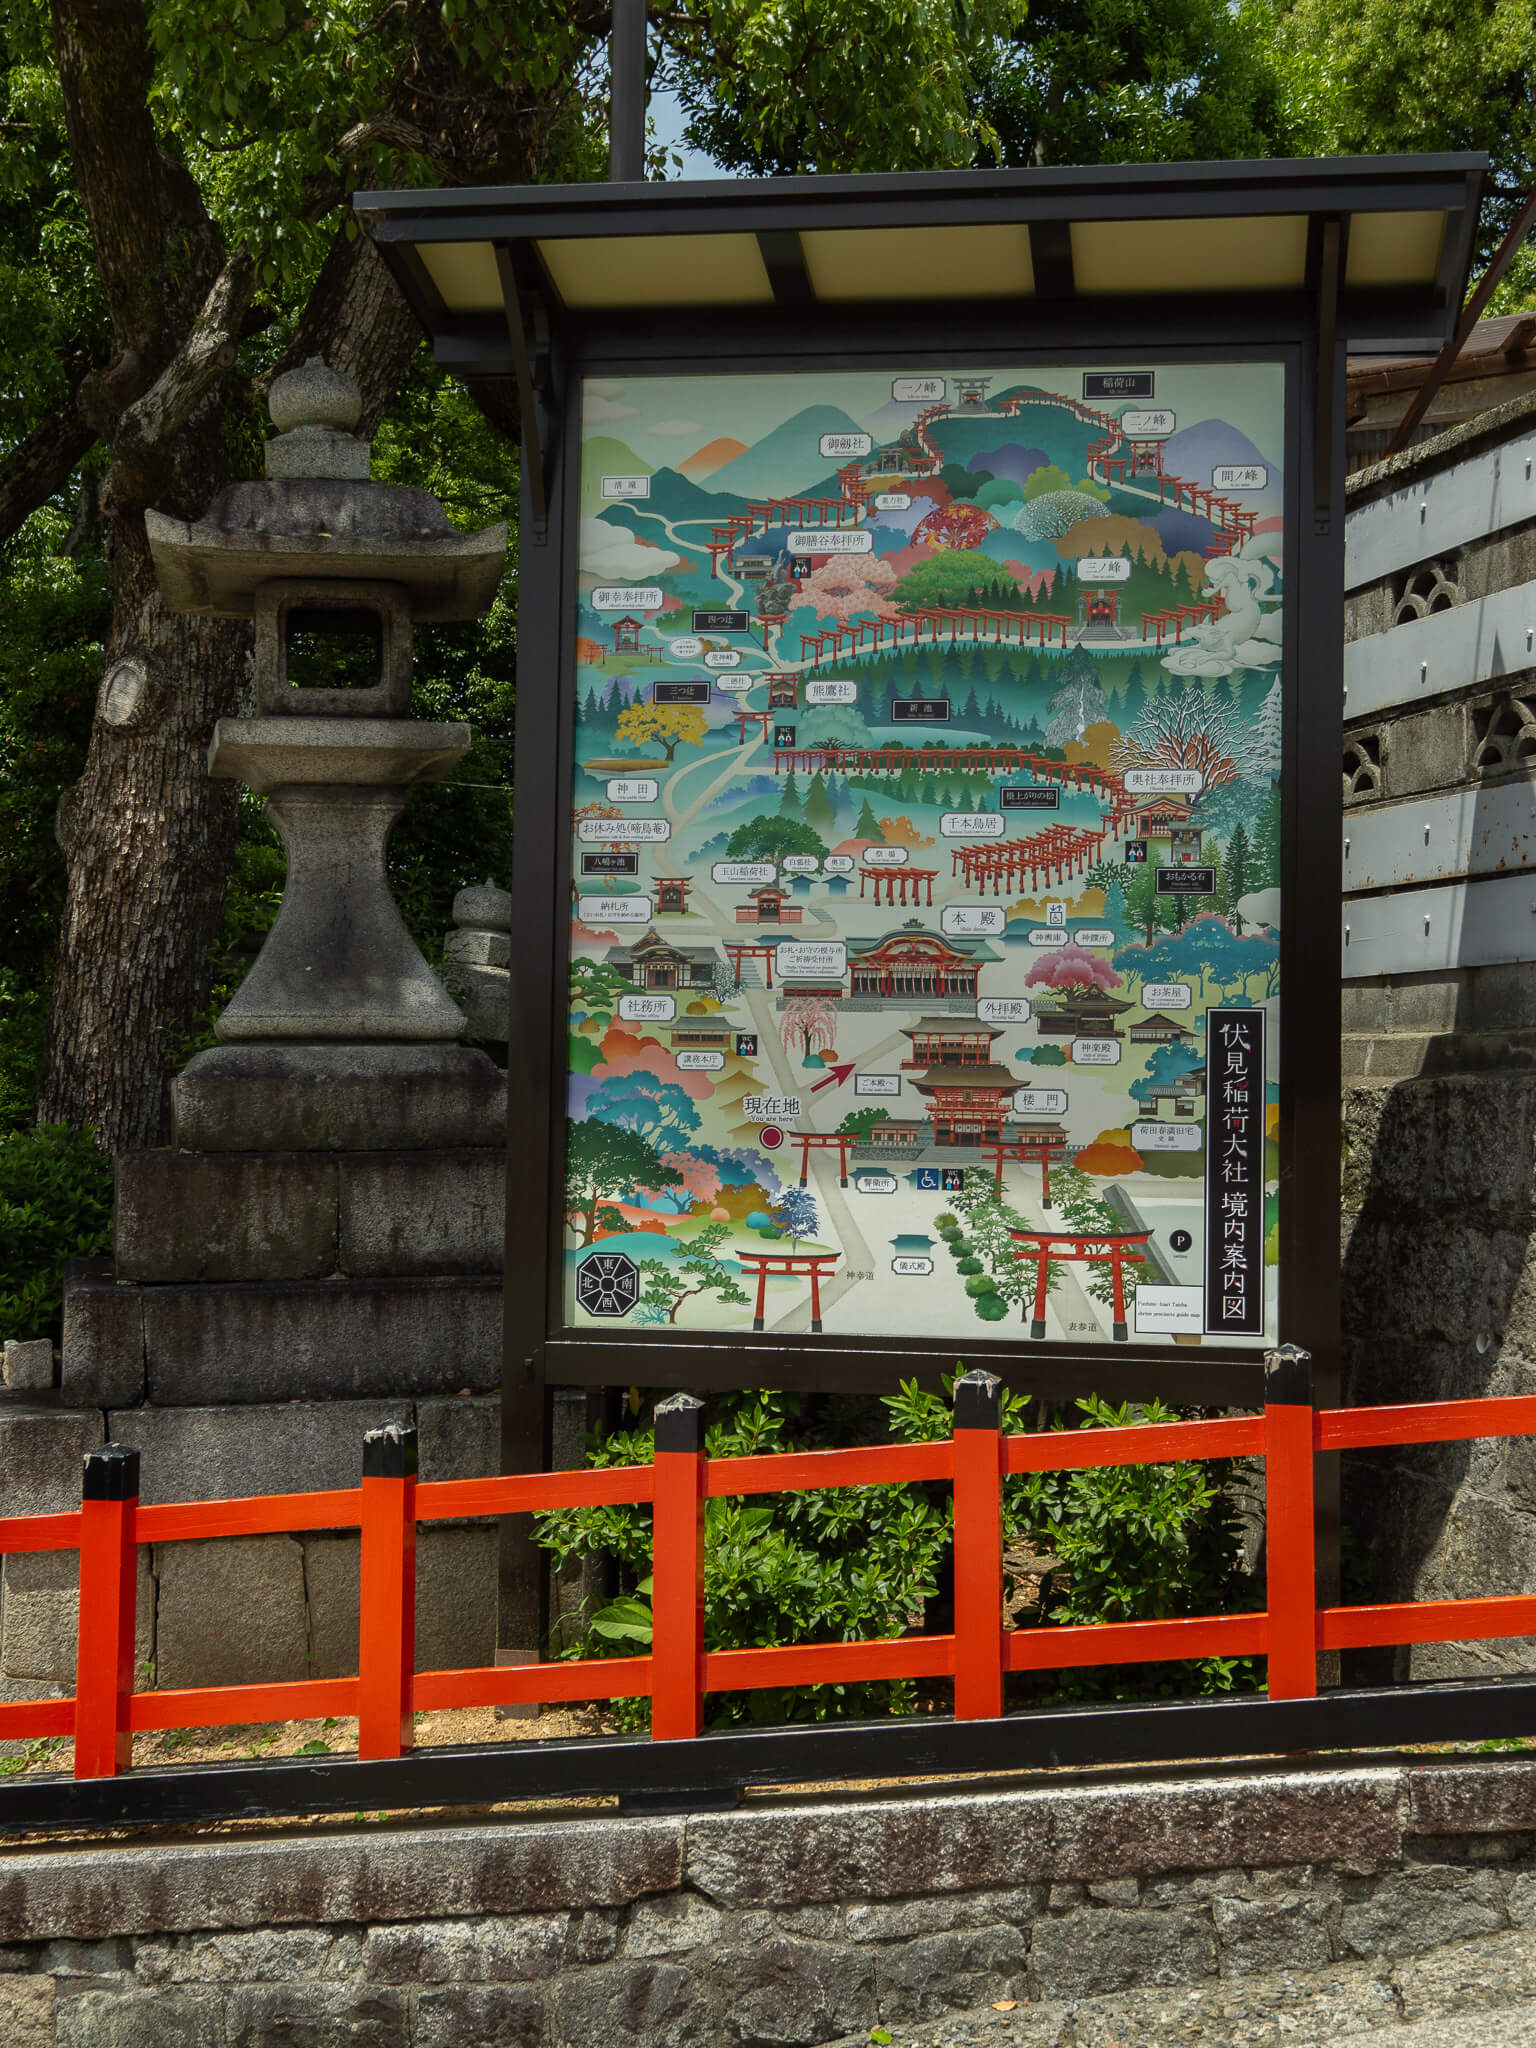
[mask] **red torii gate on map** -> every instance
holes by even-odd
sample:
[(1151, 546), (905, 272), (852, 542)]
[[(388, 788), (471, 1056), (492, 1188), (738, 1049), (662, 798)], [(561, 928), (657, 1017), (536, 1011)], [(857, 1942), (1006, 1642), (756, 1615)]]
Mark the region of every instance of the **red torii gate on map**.
[[(1094, 1234), (1038, 1232), (1010, 1229), (1010, 1238), (1031, 1248), (1014, 1253), (1019, 1260), (1033, 1258), (1037, 1261), (1036, 1285), (1030, 1329), (1030, 1339), (1044, 1339), (1050, 1262), (1110, 1263), (1112, 1270), (1112, 1341), (1128, 1342), (1128, 1327), (1125, 1316), (1123, 1267), (1128, 1263), (1145, 1261), (1145, 1253), (1132, 1248), (1147, 1245), (1151, 1232)], [(1070, 1250), (1052, 1250), (1059, 1245), (1070, 1246)]]
[(914, 907), (920, 902), (922, 888), (926, 885), (926, 902), (930, 907), (933, 902), (933, 884), (939, 870), (900, 866), (860, 867), (860, 898), (864, 897), (866, 879), (874, 883), (874, 902), (879, 903), (882, 883), (886, 885), (885, 902), (907, 906), (909, 884)]
[(774, 947), (765, 945), (727, 942), (725, 950), (731, 961), (738, 987), (741, 987), (742, 963), (745, 958), (759, 958), (764, 962), (767, 990), (773, 988), (772, 973)]
[(856, 1134), (839, 1132), (828, 1133), (806, 1132), (791, 1132), (786, 1134), (790, 1142), (800, 1146), (800, 1165), (799, 1186), (806, 1187), (809, 1155), (811, 1148), (824, 1149), (838, 1147), (840, 1186), (846, 1188), (848, 1184), (848, 1148), (857, 1141)]
[(1115, 803), (1124, 799), (1120, 777), (1091, 763), (1056, 761), (1018, 747), (994, 746), (861, 747), (831, 742), (774, 750), (774, 773), (827, 771), (899, 774), (905, 770), (987, 773), (1030, 771), (1038, 781), (1094, 792)]
[(811, 1333), (821, 1334), (820, 1282), (842, 1254), (834, 1251), (818, 1253), (797, 1253), (741, 1252), (736, 1255), (741, 1266), (755, 1271), (757, 1279), (756, 1301), (752, 1326), (755, 1333), (764, 1329), (764, 1311), (767, 1277), (774, 1272), (790, 1276), (809, 1276), (811, 1295)]
[(1040, 873), (1049, 881), (1053, 867), (1058, 883), (1067, 875), (1081, 873), (1090, 859), (1100, 858), (1106, 830), (1057, 826), (1014, 842), (958, 848), (952, 851), (952, 874), (962, 874), (967, 884), (980, 887), (983, 892), (990, 881), (995, 896), (1000, 894), (1003, 881), (1011, 888), (1021, 883), (1024, 870), (1029, 870), (1031, 888), (1037, 886)]
[(1049, 1168), (1053, 1160), (1058, 1160), (1069, 1142), (1067, 1132), (1042, 1131), (1017, 1140), (992, 1144), (983, 1149), (992, 1161), (996, 1187), (1000, 1194), (1004, 1183), (1004, 1161), (1010, 1160), (1026, 1163), (1037, 1162), (1041, 1169), (1042, 1204), (1046, 1209), (1052, 1206), (1049, 1176)]
[(769, 728), (773, 713), (767, 710), (754, 710), (739, 707), (735, 716), (739, 725), (740, 744), (746, 744), (746, 728), (749, 721), (758, 721), (760, 730), (760, 737), (765, 743), (769, 738)]

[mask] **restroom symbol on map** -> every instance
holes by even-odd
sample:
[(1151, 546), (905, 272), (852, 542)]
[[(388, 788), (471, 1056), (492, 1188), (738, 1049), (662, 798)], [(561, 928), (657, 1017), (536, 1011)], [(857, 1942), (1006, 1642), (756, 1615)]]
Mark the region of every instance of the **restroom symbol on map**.
[(1127, 864), (1146, 864), (1148, 846), (1146, 840), (1127, 840), (1124, 846), (1124, 859)]
[(773, 744), (775, 748), (794, 748), (796, 743), (796, 728), (792, 725), (775, 725), (774, 730)]
[(947, 1192), (962, 1192), (964, 1188), (964, 1171), (960, 1169), (942, 1169), (942, 1191)]
[(738, 1032), (735, 1035), (735, 1048), (737, 1056), (752, 1058), (757, 1057), (758, 1042), (756, 1033)]

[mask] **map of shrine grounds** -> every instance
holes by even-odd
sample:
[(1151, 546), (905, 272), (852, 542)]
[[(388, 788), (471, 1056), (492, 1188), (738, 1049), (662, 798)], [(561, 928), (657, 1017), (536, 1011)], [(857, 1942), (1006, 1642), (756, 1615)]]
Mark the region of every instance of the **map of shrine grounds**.
[(584, 380), (571, 863), (565, 1318), (575, 1327), (941, 1338), (945, 1340), (1259, 1348), (1276, 1341), (1283, 555), (1283, 370), (1268, 362), (1116, 366), (598, 379)]

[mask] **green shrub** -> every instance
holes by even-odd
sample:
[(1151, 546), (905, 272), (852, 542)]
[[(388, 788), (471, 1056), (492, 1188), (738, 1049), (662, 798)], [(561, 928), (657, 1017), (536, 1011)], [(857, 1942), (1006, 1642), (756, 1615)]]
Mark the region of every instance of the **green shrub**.
[(957, 1260), (957, 1270), (961, 1275), (972, 1276), (981, 1274), (983, 1270), (982, 1262), (972, 1254), (968, 1254)]
[[(979, 1262), (974, 1262), (978, 1268), (965, 1282), (965, 1292), (974, 1299), (987, 1295), (994, 1295), (998, 1293), (997, 1283), (993, 1275), (979, 1271)], [(966, 1270), (963, 1264), (961, 1270)]]
[[(710, 1650), (896, 1637), (922, 1626), (925, 1601), (934, 1597), (950, 1541), (947, 1489), (888, 1485), (709, 1501), (706, 1506), (706, 1648)], [(617, 1559), (627, 1591), (589, 1620), (585, 1638), (566, 1653), (583, 1657), (645, 1654), (650, 1648), (651, 1511), (644, 1507), (600, 1507), (536, 1516), (536, 1539), (561, 1562), (592, 1553)], [(806, 1418), (796, 1397), (773, 1392), (740, 1392), (712, 1396), (706, 1446), (714, 1458), (824, 1447), (836, 1430)], [(709, 1722), (808, 1720), (913, 1709), (913, 1686), (909, 1680), (711, 1695)], [(649, 1464), (654, 1454), (653, 1431), (645, 1426), (589, 1445), (588, 1463), (599, 1466)], [(613, 1712), (625, 1726), (644, 1725), (646, 1702), (614, 1702)]]
[(60, 1338), (64, 1268), (70, 1257), (99, 1255), (111, 1249), (112, 1234), (113, 1169), (90, 1135), (58, 1124), (0, 1135), (0, 1338)]
[[(708, 1501), (706, 1508), (706, 1646), (709, 1650), (888, 1638), (919, 1630), (948, 1564), (953, 1501), (947, 1484), (909, 1484)], [(1224, 1465), (1180, 1464), (1021, 1475), (1004, 1483), (1004, 1540), (1054, 1560), (1032, 1625), (1125, 1621), (1233, 1611), (1247, 1604)], [(617, 1560), (625, 1590), (587, 1622), (584, 1636), (566, 1655), (594, 1657), (646, 1654), (652, 1645), (650, 1509), (618, 1506), (564, 1511), (534, 1518), (537, 1540), (560, 1561), (597, 1554)], [(765, 1392), (713, 1395), (706, 1443), (712, 1458), (821, 1447), (850, 1433), (824, 1418), (807, 1420), (794, 1396)], [(898, 1681), (711, 1695), (706, 1712), (711, 1725), (913, 1711), (914, 1687)], [(1246, 1661), (1209, 1659), (1190, 1663), (1042, 1673), (1033, 1681), (1048, 1699), (1222, 1691), (1252, 1680)], [(943, 1397), (907, 1382), (885, 1402), (891, 1438), (907, 1442), (942, 1441), (952, 1430), (951, 1377)], [(647, 1464), (653, 1457), (653, 1431), (643, 1426), (588, 1445), (591, 1465)], [(1179, 1420), (1157, 1402), (1134, 1413), (1090, 1397), (1077, 1403), (1083, 1428)], [(993, 1290), (974, 1296), (977, 1313), (990, 1322), (1006, 1315), (1010, 1304)], [(1006, 1432), (1024, 1429), (1027, 1401), (1009, 1394), (1002, 1415)], [(613, 1702), (622, 1725), (644, 1726), (647, 1705)]]

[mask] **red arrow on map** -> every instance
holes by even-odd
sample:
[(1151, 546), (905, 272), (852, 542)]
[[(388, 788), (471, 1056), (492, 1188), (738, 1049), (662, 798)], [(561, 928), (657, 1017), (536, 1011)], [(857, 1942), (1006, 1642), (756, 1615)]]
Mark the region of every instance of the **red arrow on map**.
[(854, 1062), (834, 1066), (826, 1076), (813, 1084), (809, 1092), (816, 1092), (830, 1085), (841, 1085), (854, 1071)]

